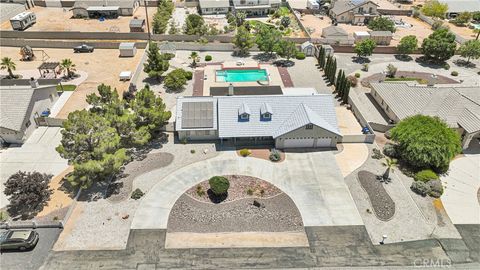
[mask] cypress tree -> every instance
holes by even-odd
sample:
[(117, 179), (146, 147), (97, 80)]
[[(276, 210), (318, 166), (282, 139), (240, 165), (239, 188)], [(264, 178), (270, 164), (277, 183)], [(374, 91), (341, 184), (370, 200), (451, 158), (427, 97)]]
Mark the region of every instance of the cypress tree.
[(347, 80), (346, 85), (343, 95), (343, 101), (346, 105), (348, 102), (348, 98), (350, 90), (350, 81), (348, 81)]
[(327, 78), (328, 78), (328, 72), (331, 65), (331, 57), (329, 57), (331, 56), (327, 57), (326, 63), (324, 69), (324, 73)]
[(340, 80), (342, 72), (342, 70), (341, 68), (338, 72), (335, 84), (335, 91), (337, 91), (337, 89), (340, 84)]
[(326, 57), (325, 53), (325, 49), (322, 45), (321, 50), (320, 64), (320, 68), (323, 70), (325, 67), (325, 57)]
[(336, 59), (333, 60), (331, 75), (331, 83), (334, 84), (335, 82), (335, 78), (337, 67)]

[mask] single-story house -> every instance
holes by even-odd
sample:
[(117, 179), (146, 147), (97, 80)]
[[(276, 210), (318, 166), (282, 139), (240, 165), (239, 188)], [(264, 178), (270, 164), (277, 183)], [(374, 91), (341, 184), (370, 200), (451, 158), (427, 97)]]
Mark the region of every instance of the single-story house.
[(145, 19), (131, 19), (129, 23), (130, 32), (144, 32), (145, 30)]
[(392, 41), (393, 36), (392, 32), (388, 31), (370, 31), (370, 38), (375, 41), (377, 45), (390, 45), (391, 39)]
[(177, 98), (175, 129), (178, 134), (180, 140), (207, 140), (218, 139), (222, 142), (239, 146), (258, 145), (269, 145), (280, 149), (291, 148), (307, 148), (336, 147), (337, 142), (341, 140), (342, 136), (338, 128), (333, 96), (328, 94), (316, 94), (314, 95), (259, 95), (237, 96), (189, 97), (181, 97)]
[(57, 100), (58, 96), (56, 89), (56, 85), (39, 85), (35, 79), (30, 85), (0, 86), (0, 143), (20, 144), (23, 143), (38, 125), (38, 118), (42, 116), (42, 113), (49, 111)]
[(230, 8), (230, 1), (228, 0), (199, 0), (199, 5), (200, 11), (202, 15), (221, 14), (225, 14), (229, 12)]
[(480, 86), (467, 87), (463, 86), (454, 87), (434, 86), (415, 86), (405, 83), (371, 83), (371, 95), (389, 118), (396, 124), (407, 117), (419, 114), (432, 116), (436, 116), (442, 119), (452, 128), (458, 131), (463, 140), (462, 145), (465, 150), (473, 138), (480, 138)]
[(132, 16), (140, 5), (140, 0), (113, 0), (109, 1), (89, 0), (76, 0), (73, 6), (72, 11), (74, 17), (78, 17), (99, 18), (97, 17), (115, 18), (119, 16)]
[(377, 11), (378, 5), (372, 1), (366, 0), (332, 0), (331, 4), (332, 4), (329, 14), (332, 18), (334, 20), (339, 23), (349, 23), (357, 25), (363, 25), (368, 24), (369, 20), (380, 15)]
[(480, 10), (480, 0), (439, 0), (440, 3), (448, 5), (448, 9), (446, 14), (445, 15), (446, 18), (453, 18), (457, 17), (459, 13), (466, 12), (479, 12)]

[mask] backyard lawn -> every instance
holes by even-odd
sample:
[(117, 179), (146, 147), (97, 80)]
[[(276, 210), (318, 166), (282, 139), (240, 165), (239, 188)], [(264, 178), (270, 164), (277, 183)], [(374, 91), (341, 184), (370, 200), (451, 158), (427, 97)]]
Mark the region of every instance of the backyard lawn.
[(57, 85), (56, 88), (57, 91), (73, 91), (75, 90), (77, 86), (75, 85)]

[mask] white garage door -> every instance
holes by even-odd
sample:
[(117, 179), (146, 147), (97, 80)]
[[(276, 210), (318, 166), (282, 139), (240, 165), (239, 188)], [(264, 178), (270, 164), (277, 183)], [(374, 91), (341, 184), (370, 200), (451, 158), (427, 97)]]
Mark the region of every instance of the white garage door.
[(317, 138), (317, 143), (316, 147), (330, 147), (331, 145), (331, 139), (329, 138), (319, 138), (318, 140)]
[(284, 144), (284, 148), (309, 148), (313, 147), (314, 143), (314, 139), (285, 139)]

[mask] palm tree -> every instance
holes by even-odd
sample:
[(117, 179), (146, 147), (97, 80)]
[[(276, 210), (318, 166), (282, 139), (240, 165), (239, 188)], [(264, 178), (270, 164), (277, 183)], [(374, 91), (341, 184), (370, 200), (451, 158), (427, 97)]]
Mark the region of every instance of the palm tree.
[(9, 78), (14, 78), (15, 76), (12, 71), (15, 70), (16, 70), (16, 65), (12, 60), (11, 58), (7, 57), (3, 57), (1, 60), (0, 69), (2, 70), (7, 69), (7, 71), (9, 74)]
[(60, 65), (60, 69), (66, 71), (66, 76), (67, 78), (71, 77), (74, 73), (76, 65), (73, 63), (71, 59), (62, 59)]
[(390, 171), (393, 171), (397, 164), (397, 160), (395, 159), (386, 158), (385, 162), (382, 163), (382, 165), (386, 167), (386, 170), (384, 174), (383, 175), (383, 179), (385, 180), (390, 179), (389, 174), (390, 176)]
[(195, 67), (196, 67), (197, 63), (198, 60), (199, 62), (199, 56), (197, 52), (192, 52), (189, 58), (190, 59), (192, 59), (192, 66)]

